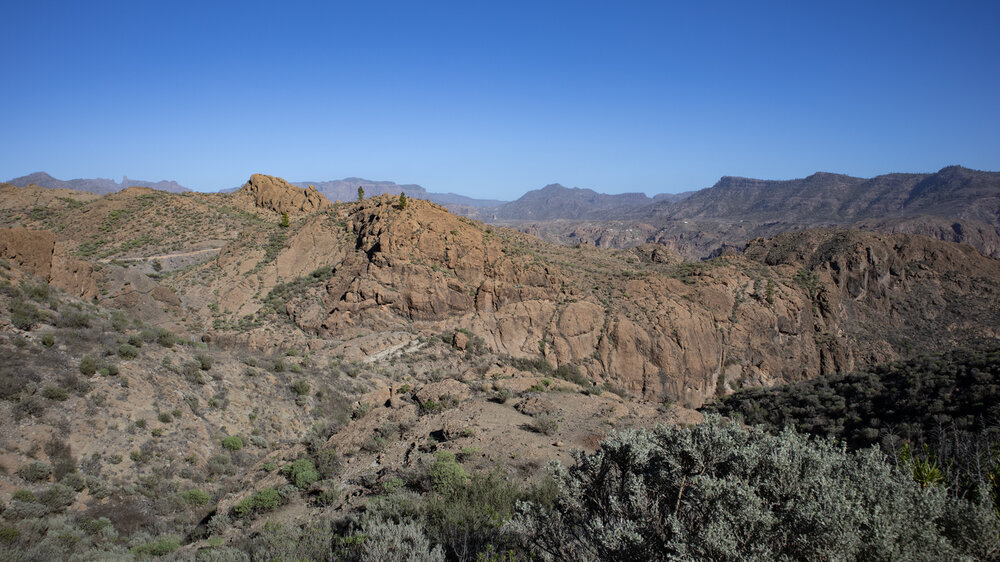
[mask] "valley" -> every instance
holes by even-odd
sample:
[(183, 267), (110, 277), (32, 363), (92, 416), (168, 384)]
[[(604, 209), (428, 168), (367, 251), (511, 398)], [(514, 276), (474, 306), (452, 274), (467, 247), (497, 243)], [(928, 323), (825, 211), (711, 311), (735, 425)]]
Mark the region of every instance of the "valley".
[[(473, 559), (488, 546), (527, 552), (504, 521), (514, 521), (513, 497), (560, 509), (544, 467), (549, 461), (578, 462), (577, 452), (598, 454), (621, 434), (701, 423), (705, 406), (732, 395), (833, 377), (973, 345), (995, 347), (1000, 327), (1000, 262), (968, 235), (952, 241), (917, 218), (924, 232), (889, 211), (840, 213), (841, 221), (821, 224), (798, 218), (749, 226), (720, 211), (676, 211), (653, 229), (624, 216), (613, 224), (622, 235), (605, 244), (609, 223), (517, 223), (517, 229), (458, 215), (438, 203), (386, 193), (344, 203), (270, 175), (256, 174), (234, 193), (172, 193), (136, 186), (101, 196), (75, 190), (0, 185), (0, 394), (0, 473), (4, 545), (29, 546), (27, 558), (164, 554), (183, 559), (218, 559), (271, 548), (306, 549), (313, 539), (350, 557), (377, 543), (346, 543), (374, 519), (404, 512), (423, 523), (437, 545), (449, 559)], [(444, 499), (465, 505), (480, 542), (446, 539), (449, 527), (434, 515)], [(699, 209), (700, 192), (662, 205)], [(726, 215), (731, 228), (720, 235), (703, 226)], [(480, 520), (483, 505), (503, 511), (502, 521)], [(665, 235), (672, 220), (684, 225), (685, 236)], [(916, 182), (943, 191), (935, 178)], [(774, 221), (763, 209), (752, 220)], [(712, 247), (712, 259), (691, 259)]]

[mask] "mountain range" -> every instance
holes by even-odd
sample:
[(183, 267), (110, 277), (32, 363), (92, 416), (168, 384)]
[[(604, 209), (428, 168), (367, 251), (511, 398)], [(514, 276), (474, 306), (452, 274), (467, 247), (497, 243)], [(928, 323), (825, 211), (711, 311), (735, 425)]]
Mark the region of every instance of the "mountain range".
[[(381, 504), (385, 510), (438, 505), (413, 521), (437, 521), (451, 511), (498, 528), (511, 511), (480, 504), (537, 485), (539, 498), (546, 493), (543, 468), (552, 459), (571, 464), (575, 450), (595, 451), (624, 429), (700, 422), (698, 407), (734, 392), (832, 376), (983, 340), (995, 343), (1000, 332), (1000, 261), (964, 245), (918, 235), (839, 228), (805, 228), (749, 240), (708, 260), (686, 260), (668, 243), (609, 249), (589, 244), (554, 244), (514, 229), (459, 216), (407, 186), (407, 200), (390, 193), (357, 199), (353, 181), (348, 202), (332, 202), (316, 187), (304, 189), (272, 175), (254, 174), (235, 193), (170, 193), (134, 186), (101, 197), (88, 192), (0, 184), (0, 457), (0, 559), (98, 559), (165, 554), (175, 559), (237, 559), (345, 559), (326, 552)], [(559, 206), (564, 196), (580, 202), (577, 213), (605, 205), (623, 216), (651, 207), (664, 213), (653, 234), (684, 225), (676, 246), (697, 249), (752, 230), (739, 221), (711, 216), (748, 211), (769, 220), (765, 196), (726, 179), (712, 197), (685, 210), (698, 218), (666, 214), (688, 205), (550, 186), (526, 198), (538, 205)], [(818, 177), (777, 186), (803, 198), (827, 183), (844, 186), (832, 202), (788, 214), (800, 220), (841, 208), (835, 220), (924, 220), (929, 209), (971, 210), (990, 200), (994, 175), (958, 169), (899, 182), (882, 208), (914, 208), (914, 216), (880, 217), (873, 202), (845, 209), (854, 179)], [(611, 221), (567, 221), (582, 234), (591, 225), (624, 242), (644, 224), (628, 218)], [(457, 552), (470, 525), (448, 523), (449, 551)], [(448, 486), (469, 500), (464, 509), (439, 503)], [(721, 203), (744, 197), (749, 211)], [(304, 544), (317, 545), (319, 555), (293, 550)], [(520, 221), (518, 229), (561, 221)], [(985, 386), (1000, 374), (976, 373)]]
[[(726, 176), (711, 187), (695, 191), (650, 197), (642, 193), (605, 194), (593, 190), (552, 184), (530, 191), (513, 201), (478, 199), (452, 193), (434, 193), (419, 185), (350, 177), (338, 180), (293, 182), (302, 189), (311, 186), (331, 201), (354, 201), (360, 185), (368, 196), (408, 194), (411, 198), (428, 200), (467, 217), (510, 226), (554, 242), (569, 244), (585, 243), (605, 247), (625, 248), (647, 243), (665, 244), (688, 258), (703, 258), (744, 245), (747, 240), (810, 227), (841, 226), (884, 232), (903, 232), (927, 235), (944, 240), (966, 243), (991, 256), (1000, 256), (1000, 173), (950, 166), (935, 173), (896, 173), (867, 178), (822, 172), (794, 180), (766, 180)], [(175, 192), (187, 190), (175, 182), (148, 182), (132, 180), (84, 179), (61, 181), (41, 172), (11, 180), (11, 185), (70, 188), (104, 195), (134, 185)]]
[(101, 178), (83, 178), (68, 180), (59, 180), (44, 172), (36, 172), (31, 174), (11, 179), (7, 183), (20, 187), (26, 187), (33, 184), (42, 187), (54, 189), (62, 188), (88, 192), (103, 195), (113, 193), (129, 187), (145, 187), (173, 193), (183, 193), (191, 190), (173, 181), (165, 180), (154, 182), (130, 179), (124, 176), (120, 183), (111, 179)]

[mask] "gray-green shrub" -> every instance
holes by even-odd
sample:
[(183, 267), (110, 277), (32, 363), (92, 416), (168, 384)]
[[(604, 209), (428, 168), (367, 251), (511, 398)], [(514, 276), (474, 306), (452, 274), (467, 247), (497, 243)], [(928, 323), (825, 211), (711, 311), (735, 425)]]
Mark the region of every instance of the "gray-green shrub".
[(755, 428), (748, 430), (710, 415), (702, 425), (690, 428), (660, 426), (654, 430), (626, 431), (611, 435), (593, 455), (576, 454), (574, 466), (549, 465), (558, 492), (551, 506), (522, 502), (508, 528), (519, 536), (524, 547), (547, 560), (647, 560), (680, 559), (771, 560), (872, 560), (993, 558), (1000, 550), (998, 521), (990, 506), (951, 498), (939, 487), (921, 488), (910, 476), (889, 464), (883, 454), (872, 448), (851, 454), (833, 441), (816, 441), (788, 430), (776, 436)]

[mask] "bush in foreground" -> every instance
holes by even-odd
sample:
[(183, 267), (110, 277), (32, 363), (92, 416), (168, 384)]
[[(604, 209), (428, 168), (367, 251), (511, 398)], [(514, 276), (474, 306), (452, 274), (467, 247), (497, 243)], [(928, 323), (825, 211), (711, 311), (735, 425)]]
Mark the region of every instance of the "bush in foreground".
[(789, 430), (775, 436), (758, 429), (746, 430), (712, 415), (703, 424), (690, 429), (663, 426), (651, 431), (627, 431), (610, 436), (594, 455), (579, 454), (570, 468), (550, 465), (558, 493), (551, 507), (522, 502), (508, 528), (519, 537), (523, 547), (547, 560), (780, 559), (822, 560), (841, 559), (993, 559), (1000, 551), (998, 520), (989, 505), (950, 498), (942, 487), (921, 488), (910, 476), (887, 463), (885, 456), (873, 448), (851, 454), (832, 441), (816, 441)]

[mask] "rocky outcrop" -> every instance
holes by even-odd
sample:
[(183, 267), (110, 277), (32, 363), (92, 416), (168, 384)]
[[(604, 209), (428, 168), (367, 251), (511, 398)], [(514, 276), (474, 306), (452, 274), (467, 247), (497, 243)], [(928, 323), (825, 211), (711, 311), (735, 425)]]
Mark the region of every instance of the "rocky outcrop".
[(235, 195), (237, 200), (241, 199), (252, 204), (253, 208), (270, 210), (279, 213), (286, 213), (290, 215), (307, 214), (331, 207), (332, 203), (315, 188), (311, 186), (305, 189), (298, 188), (281, 178), (262, 174), (253, 174), (247, 183), (243, 185)]
[[(285, 302), (287, 315), (304, 331), (324, 337), (341, 338), (388, 329), (466, 329), (492, 351), (516, 357), (543, 358), (554, 366), (571, 365), (594, 383), (608, 384), (626, 394), (698, 406), (709, 397), (743, 387), (789, 382), (849, 370), (872, 362), (894, 359), (918, 348), (938, 348), (957, 338), (993, 335), (1000, 320), (994, 317), (1000, 288), (1000, 264), (969, 248), (901, 234), (889, 236), (853, 231), (815, 230), (752, 242), (745, 255), (725, 256), (703, 264), (680, 264), (677, 255), (663, 246), (644, 246), (616, 254), (588, 247), (553, 248), (532, 237), (475, 223), (427, 202), (413, 200), (403, 209), (395, 197), (372, 198), (329, 218), (348, 232), (340, 250), (326, 254), (337, 260), (319, 291)], [(629, 275), (621, 270), (628, 267), (639, 268)]]
[(11, 262), (28, 273), (77, 297), (88, 299), (95, 298), (99, 293), (96, 275), (92, 264), (73, 258), (63, 244), (56, 241), (55, 235), (51, 232), (21, 228), (0, 229), (0, 257)]

